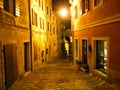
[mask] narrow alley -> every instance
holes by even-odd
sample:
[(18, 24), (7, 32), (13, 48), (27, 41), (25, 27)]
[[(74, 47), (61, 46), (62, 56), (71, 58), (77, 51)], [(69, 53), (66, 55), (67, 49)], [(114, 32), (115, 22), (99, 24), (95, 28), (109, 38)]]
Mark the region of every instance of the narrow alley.
[(88, 73), (86, 73), (80, 70), (75, 70), (75, 68), (71, 61), (68, 59), (61, 59), (48, 63), (47, 63), (42, 66), (38, 69), (33, 72), (31, 72), (27, 75), (28, 76), (21, 79), (22, 80), (18, 80), (8, 89), (11, 90), (120, 90), (120, 86), (119, 88), (116, 84), (108, 83), (102, 79), (96, 76), (94, 76)]

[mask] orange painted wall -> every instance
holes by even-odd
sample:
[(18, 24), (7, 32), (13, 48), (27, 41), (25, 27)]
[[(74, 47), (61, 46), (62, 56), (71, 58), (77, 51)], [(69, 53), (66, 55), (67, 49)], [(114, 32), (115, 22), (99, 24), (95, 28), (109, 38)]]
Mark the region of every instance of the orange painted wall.
[(78, 17), (76, 23), (75, 24), (75, 28), (79, 27), (80, 26), (84, 25), (97, 21), (108, 18), (109, 17), (110, 17), (120, 14), (120, 0), (113, 0), (115, 1), (107, 0), (103, 0), (103, 4), (102, 5), (95, 8), (93, 5), (93, 0), (90, 0), (89, 4), (90, 2), (89, 7), (89, 11), (81, 16)]
[[(83, 38), (88, 38), (88, 45), (91, 44), (92, 46), (92, 38), (95, 37), (109, 37), (109, 66), (110, 68), (120, 72), (120, 22), (116, 22), (116, 23), (105, 25), (97, 27), (87, 29), (83, 30), (75, 31), (74, 34), (74, 38), (81, 38), (85, 37)], [(89, 56), (87, 57), (92, 58), (92, 53), (88, 53)]]

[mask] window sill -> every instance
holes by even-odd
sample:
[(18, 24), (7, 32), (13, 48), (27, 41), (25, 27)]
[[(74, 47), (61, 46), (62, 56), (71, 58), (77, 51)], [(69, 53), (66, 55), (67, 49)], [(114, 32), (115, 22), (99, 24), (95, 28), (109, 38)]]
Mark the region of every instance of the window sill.
[(95, 68), (94, 73), (104, 79), (108, 78), (107, 77), (107, 75), (101, 71), (97, 69), (96, 70)]

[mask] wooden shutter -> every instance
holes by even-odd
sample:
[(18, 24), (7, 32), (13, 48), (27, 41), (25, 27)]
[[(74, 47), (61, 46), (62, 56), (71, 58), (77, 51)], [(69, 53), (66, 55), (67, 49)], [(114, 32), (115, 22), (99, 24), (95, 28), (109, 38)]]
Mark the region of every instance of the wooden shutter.
[(5, 81), (6, 87), (8, 87), (17, 79), (18, 75), (17, 59), (17, 53), (16, 44), (8, 44), (4, 45), (4, 62), (5, 66), (4, 64), (5, 68)]
[(15, 14), (16, 16), (20, 16), (20, 4), (19, 0), (15, 0)]
[(0, 90), (2, 88), (3, 78), (2, 76), (3, 72), (3, 68), (2, 65), (3, 67), (2, 62), (2, 45), (0, 41)]

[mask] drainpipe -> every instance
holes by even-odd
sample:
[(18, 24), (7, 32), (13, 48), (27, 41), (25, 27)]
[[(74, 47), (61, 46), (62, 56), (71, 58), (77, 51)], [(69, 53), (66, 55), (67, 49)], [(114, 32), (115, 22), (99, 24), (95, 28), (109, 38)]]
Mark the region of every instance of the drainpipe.
[(29, 10), (29, 23), (30, 35), (30, 52), (31, 64), (31, 72), (33, 69), (32, 62), (33, 64), (32, 59), (32, 25), (31, 21), (32, 23), (31, 16), (31, 0), (28, 0)]

